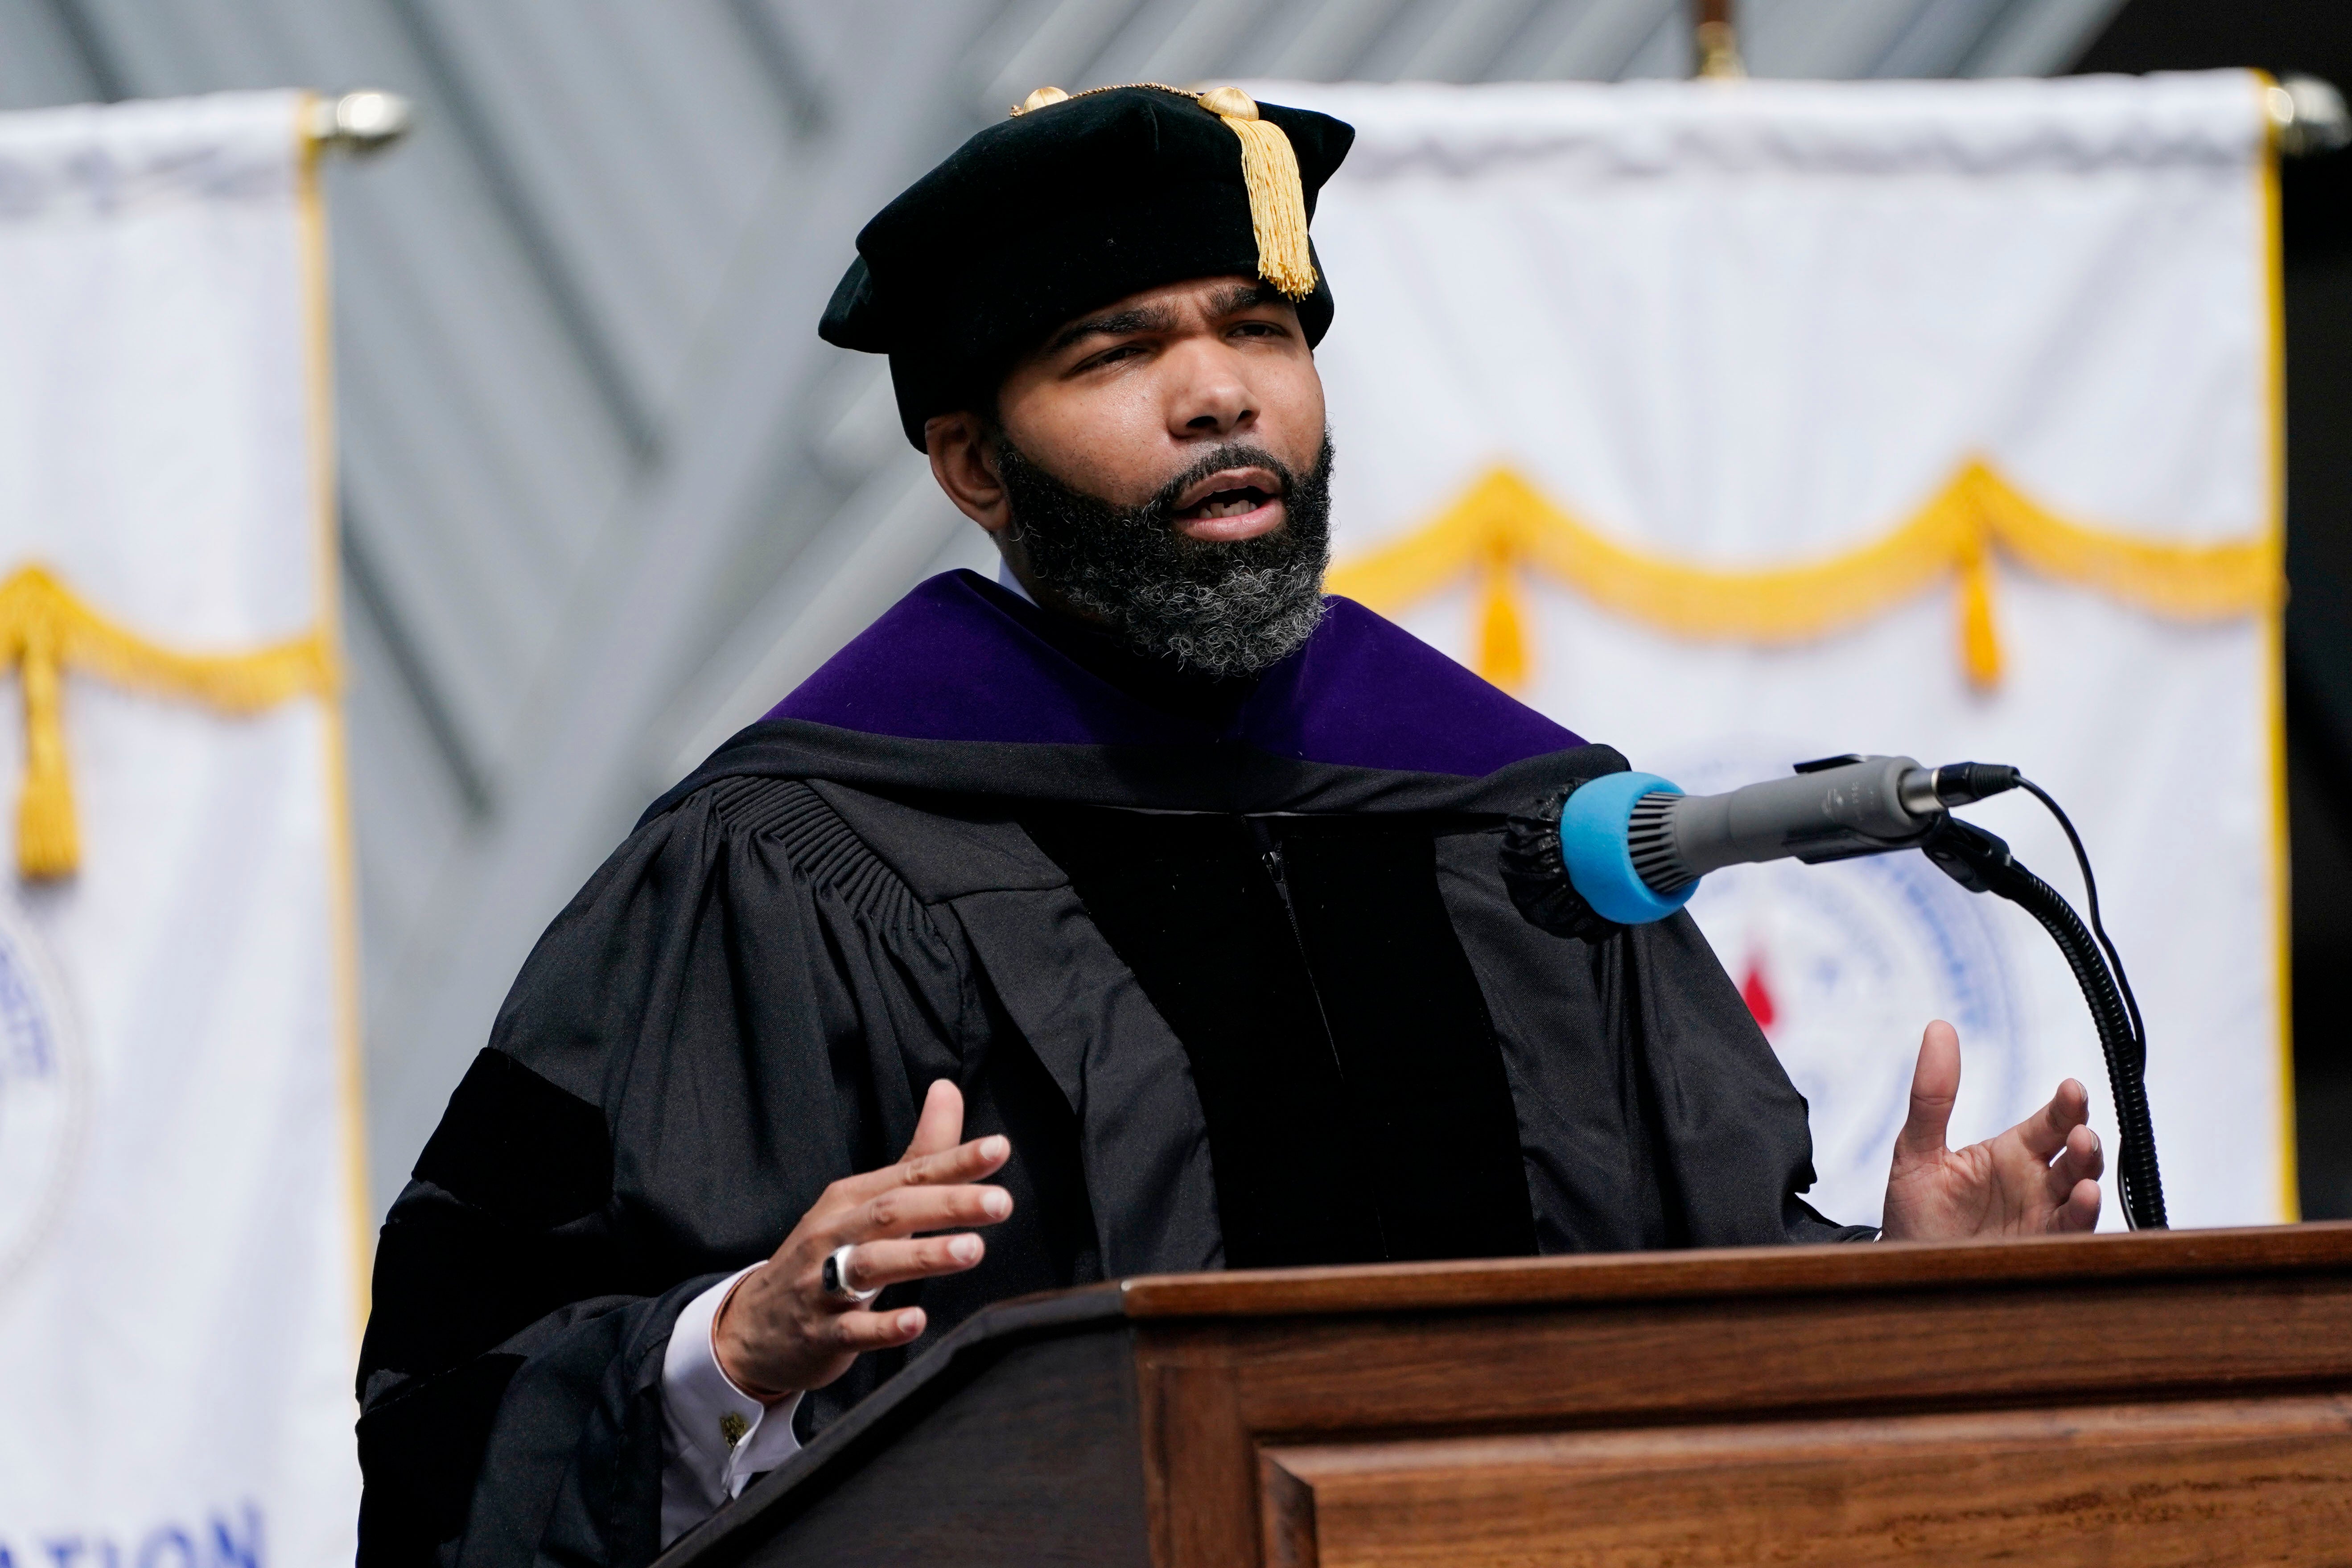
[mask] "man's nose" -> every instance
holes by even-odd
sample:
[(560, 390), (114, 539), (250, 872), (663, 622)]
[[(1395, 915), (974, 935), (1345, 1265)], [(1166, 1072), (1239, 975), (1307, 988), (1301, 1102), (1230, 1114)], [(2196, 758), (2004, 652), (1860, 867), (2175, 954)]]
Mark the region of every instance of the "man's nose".
[(1184, 355), (1186, 374), (1180, 379), (1171, 410), (1171, 429), (1181, 437), (1229, 437), (1253, 424), (1258, 413), (1247, 384), (1231, 365), (1217, 363), (1223, 355)]

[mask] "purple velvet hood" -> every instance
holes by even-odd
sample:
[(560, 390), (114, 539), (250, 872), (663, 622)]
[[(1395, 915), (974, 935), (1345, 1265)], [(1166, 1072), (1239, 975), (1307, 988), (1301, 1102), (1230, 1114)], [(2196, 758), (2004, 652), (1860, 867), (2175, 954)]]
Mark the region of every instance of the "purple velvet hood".
[(1342, 766), (1480, 777), (1519, 761), (1582, 745), (1579, 737), (1502, 692), (1394, 625), (1348, 598), (1330, 597), (1327, 617), (1306, 646), (1268, 669), (1223, 728), (1162, 711), (1131, 697), (1065, 654), (1036, 629), (1043, 612), (970, 571), (956, 571), (922, 582), (766, 715), (906, 740), (1107, 746), (1235, 743), (1274, 757)]

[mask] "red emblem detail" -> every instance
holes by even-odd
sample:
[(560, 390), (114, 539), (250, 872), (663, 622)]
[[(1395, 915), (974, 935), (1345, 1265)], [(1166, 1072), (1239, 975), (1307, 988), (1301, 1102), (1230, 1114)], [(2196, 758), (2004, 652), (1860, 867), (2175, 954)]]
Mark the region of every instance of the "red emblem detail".
[(1772, 996), (1764, 978), (1760, 959), (1751, 958), (1746, 977), (1740, 987), (1742, 998), (1759, 1027), (1769, 1030), (1776, 1020), (1776, 1008)]

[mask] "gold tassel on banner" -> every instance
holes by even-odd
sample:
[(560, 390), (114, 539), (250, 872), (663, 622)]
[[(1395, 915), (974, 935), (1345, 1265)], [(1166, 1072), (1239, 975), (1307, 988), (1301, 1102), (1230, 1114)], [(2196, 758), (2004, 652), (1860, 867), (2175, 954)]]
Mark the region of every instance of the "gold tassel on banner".
[(26, 565), (0, 584), (0, 664), (17, 667), (24, 692), (26, 763), (17, 816), (18, 871), (26, 879), (47, 880), (70, 876), (79, 867), (79, 839), (64, 738), (61, 678), (67, 668), (84, 669), (135, 689), (200, 701), (230, 714), (256, 712), (299, 695), (326, 695), (334, 686), (334, 664), (325, 640), (317, 633), (243, 655), (188, 656), (158, 647), (103, 617), (43, 568)]
[(78, 833), (63, 742), (58, 657), (53, 626), (36, 620), (25, 626), (16, 647), (24, 689), (26, 764), (17, 816), (18, 858), (21, 875), (29, 879), (52, 879), (70, 874), (79, 864)]
[(1198, 96), (1199, 105), (1219, 115), (1242, 142), (1244, 174), (1259, 256), (1259, 275), (1293, 300), (1302, 300), (1314, 290), (1318, 277), (1310, 258), (1307, 219), (1299, 169), (1295, 153), (1280, 126), (1261, 118), (1256, 103), (1239, 89), (1220, 86)]
[(1996, 631), (1991, 589), (1992, 574), (1990, 551), (1981, 539), (1972, 539), (1962, 550), (1958, 577), (1963, 665), (1971, 685), (1982, 692), (1997, 688), (2001, 677), (2002, 657)]
[(1496, 549), (1486, 563), (1475, 672), (1489, 682), (1508, 691), (1523, 688), (1532, 664), (1524, 626), (1526, 617), (1518, 603), (1513, 559), (1507, 549)]

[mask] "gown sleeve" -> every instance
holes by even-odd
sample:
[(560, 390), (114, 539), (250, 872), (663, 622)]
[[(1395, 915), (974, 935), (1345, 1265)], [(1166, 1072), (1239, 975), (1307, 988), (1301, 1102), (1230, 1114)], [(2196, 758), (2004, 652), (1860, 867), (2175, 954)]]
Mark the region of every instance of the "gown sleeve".
[(1580, 1252), (1870, 1239), (1874, 1231), (1823, 1219), (1801, 1197), (1814, 1184), (1808, 1107), (1697, 926), (1685, 913), (1585, 939), (1540, 929), (1519, 912), (1499, 873), (1496, 833), (1474, 828), (1440, 838), (1440, 889), (1484, 993), (1514, 1089), (1542, 1251)]
[[(360, 1568), (515, 1568), (542, 1563), (635, 1568), (659, 1552), (663, 1358), (680, 1310), (718, 1279), (768, 1255), (832, 1180), (887, 1162), (911, 1135), (920, 1092), (934, 1077), (959, 1077), (985, 1028), (954, 933), (931, 919), (804, 784), (759, 779), (711, 786), (641, 827), (603, 868), (540, 941), (382, 1230), (362, 1364)], [(898, 1363), (871, 1356), (825, 1400), (803, 1399), (801, 1422), (854, 1400)]]
[(1641, 1060), (1647, 1114), (1655, 1128), (1662, 1170), (1678, 1215), (1676, 1241), (1684, 1245), (1717, 1246), (1871, 1240), (1874, 1228), (1840, 1224), (1821, 1215), (1801, 1196), (1815, 1184), (1808, 1102), (1795, 1088), (1732, 982), (1687, 912), (1622, 931), (1603, 947), (1617, 947), (1618, 1023)]

